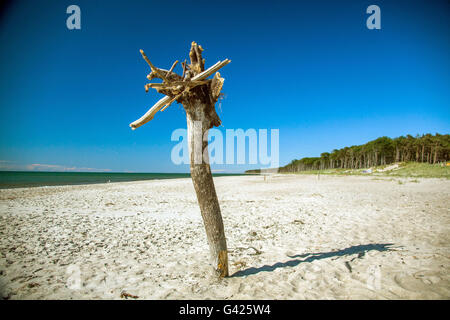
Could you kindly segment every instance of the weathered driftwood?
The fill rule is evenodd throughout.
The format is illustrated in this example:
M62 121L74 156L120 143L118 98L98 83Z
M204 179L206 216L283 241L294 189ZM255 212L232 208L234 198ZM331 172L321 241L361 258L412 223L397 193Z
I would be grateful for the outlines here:
M130 124L130 126L133 130L152 120L155 114L166 106L170 105L172 98L168 96L161 99L148 110L142 117L135 121ZM188 83L193 81L200 80L204 80L218 70L226 65L232 61L226 58L226 60L217 62L216 64L204 71L194 76L190 81L186 81L186 83L189 87ZM157 78L164 80L166 79L166 75L170 73L169 71L162 69L154 67L143 51L142 49L141 52L144 58L151 67L152 71L147 77L150 80ZM145 86L147 92L149 87L153 87L153 85L159 85L157 84L150 84ZM183 78L185 75L185 69L183 72ZM184 79L178 75L175 76L179 77L180 79ZM176 74L172 73L172 76ZM220 74L218 76L220 79ZM223 79L222 82L223 85Z
M189 55L191 63L188 65L185 61L181 63L183 70L182 77L172 71L178 62L177 60L168 71L154 66L141 49L141 54L151 68L151 73L146 77L150 80L157 78L162 79L164 83L150 83L145 85L145 89L153 88L159 92L167 95L155 104L139 119L129 125L133 130L151 120L158 111L163 111L175 101L179 102L183 105L187 116L188 142L190 157L190 165L191 175L201 212L210 250L211 261L215 271L220 277L228 276L228 253L222 218L209 163L208 154L208 142L203 140L210 128L221 125L221 121L216 112L215 105L220 95L224 80L217 71L231 61L227 59L219 62L204 71L205 61L202 57L203 48L193 41ZM214 73L213 79L206 79Z

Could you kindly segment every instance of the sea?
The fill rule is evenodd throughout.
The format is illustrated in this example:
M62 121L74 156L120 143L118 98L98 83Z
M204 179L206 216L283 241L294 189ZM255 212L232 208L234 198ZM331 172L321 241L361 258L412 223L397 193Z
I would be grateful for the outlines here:
M0 171L0 189L11 188L50 186L73 185L122 182L131 181L136 181L162 179L189 178L191 174L187 173L121 173L99 172L53 172L31 171ZM230 174L218 173L213 175L214 177L221 176L229 176L244 175L242 174Z

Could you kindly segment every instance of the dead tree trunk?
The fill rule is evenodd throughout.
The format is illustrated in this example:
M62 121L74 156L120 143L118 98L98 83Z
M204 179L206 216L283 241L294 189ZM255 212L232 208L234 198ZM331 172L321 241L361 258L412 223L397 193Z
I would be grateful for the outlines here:
M231 61L227 59L220 61L205 71L204 67L205 61L202 57L202 47L193 42L189 55L191 62L188 66L186 61L182 63L183 69L182 77L172 72L178 61L176 61L168 71L163 69L156 68L141 50L142 55L150 66L152 72L146 77L150 80L157 78L163 79L163 83L150 83L145 86L146 91L150 86L166 96L155 104L145 115L130 125L134 129L151 120L158 111L162 111L175 101L180 102L186 111L187 121L191 176L202 216L210 250L211 262L216 273L221 277L228 276L228 258L226 241L221 213L209 163L207 137L209 129L215 126L219 126L221 122L215 110L215 105L220 95L224 80L217 71L212 79L206 78Z
M201 136L207 135L209 129L199 128L196 124L201 122L188 114L188 140L190 156L190 167L191 175L201 212L210 250L211 263L220 277L228 276L227 249L226 241L221 213L209 163L205 162L206 159L199 163L195 163L198 157L196 145L199 141L202 145L201 150L206 158L208 149L207 142L202 142Z

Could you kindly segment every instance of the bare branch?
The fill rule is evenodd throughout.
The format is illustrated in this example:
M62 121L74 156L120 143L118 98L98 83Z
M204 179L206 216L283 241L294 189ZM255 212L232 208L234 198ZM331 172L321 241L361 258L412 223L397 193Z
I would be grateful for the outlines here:
M192 80L201 80L205 79L220 69L232 61L228 59L225 59L227 60L217 62L216 64L199 74L193 77Z
M166 75L167 77L170 76L173 70L179 61L177 60L173 63L172 67L171 67Z
M165 69L159 68L158 67L158 71L163 74L168 81L168 82L175 81L179 81L183 80L183 77L173 72L172 71L169 75L169 71ZM151 72L151 73L147 75L147 79L151 81L156 78L158 78L163 79L153 72Z
M191 87L191 88L196 86L208 83L209 80L193 80L191 81L186 81L188 82L180 81L175 81L168 83L151 83L147 84L148 86L152 88L156 88L160 87L169 88L178 86Z
M184 62L182 62L183 71L182 78L184 78L185 77L186 67L187 69L186 58Z
M146 55L142 49L140 49L140 52L144 59L149 65L152 70L157 68L151 63L151 62Z
M203 48L196 43L197 42L192 42L190 51L189 55L191 62L190 67L194 74L195 75L199 74L204 71L204 59L202 58L202 54Z
M160 110L161 112L165 110L167 108L175 101L179 98L180 98L183 93L183 92L174 97Z
M161 72L159 68L155 67L148 58L142 49L141 48L140 52L144 59L149 65L153 73L158 77L165 81L167 81L165 75ZM150 80L151 80L150 77L152 77L150 73L150 75L146 77ZM154 79L154 76L153 77Z
M165 96L165 97L161 99L150 108L142 117L130 124L130 126L133 130L146 123L153 119L155 113L157 112L168 103L171 99L171 97L167 96Z
M166 96L160 100L147 111L142 117L130 124L130 126L133 130L139 127L153 119L154 115L160 110L168 104L174 101L170 102L173 98ZM191 82L195 86L187 85L191 88L203 83L196 83L196 81L205 79L232 61L226 58L226 60L217 62L217 63L206 70L200 73L193 77L191 81L184 82L185 85ZM151 86L156 85L155 88L158 86L156 84L151 84Z

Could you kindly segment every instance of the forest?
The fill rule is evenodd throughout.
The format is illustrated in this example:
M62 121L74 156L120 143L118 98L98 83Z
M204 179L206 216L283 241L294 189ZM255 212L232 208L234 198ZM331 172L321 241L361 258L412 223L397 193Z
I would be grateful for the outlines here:
M437 133L435 135L427 134L414 136L410 135L402 136L392 139L388 137L384 136L368 142L362 145L356 145L339 149L335 149L330 152L324 152L318 157L307 157L293 161L284 167L279 168L279 172L296 172L310 170L317 170L341 168L348 169L359 169L390 164L396 162L418 162L434 164L444 162L450 160L450 135L446 134L442 135Z

